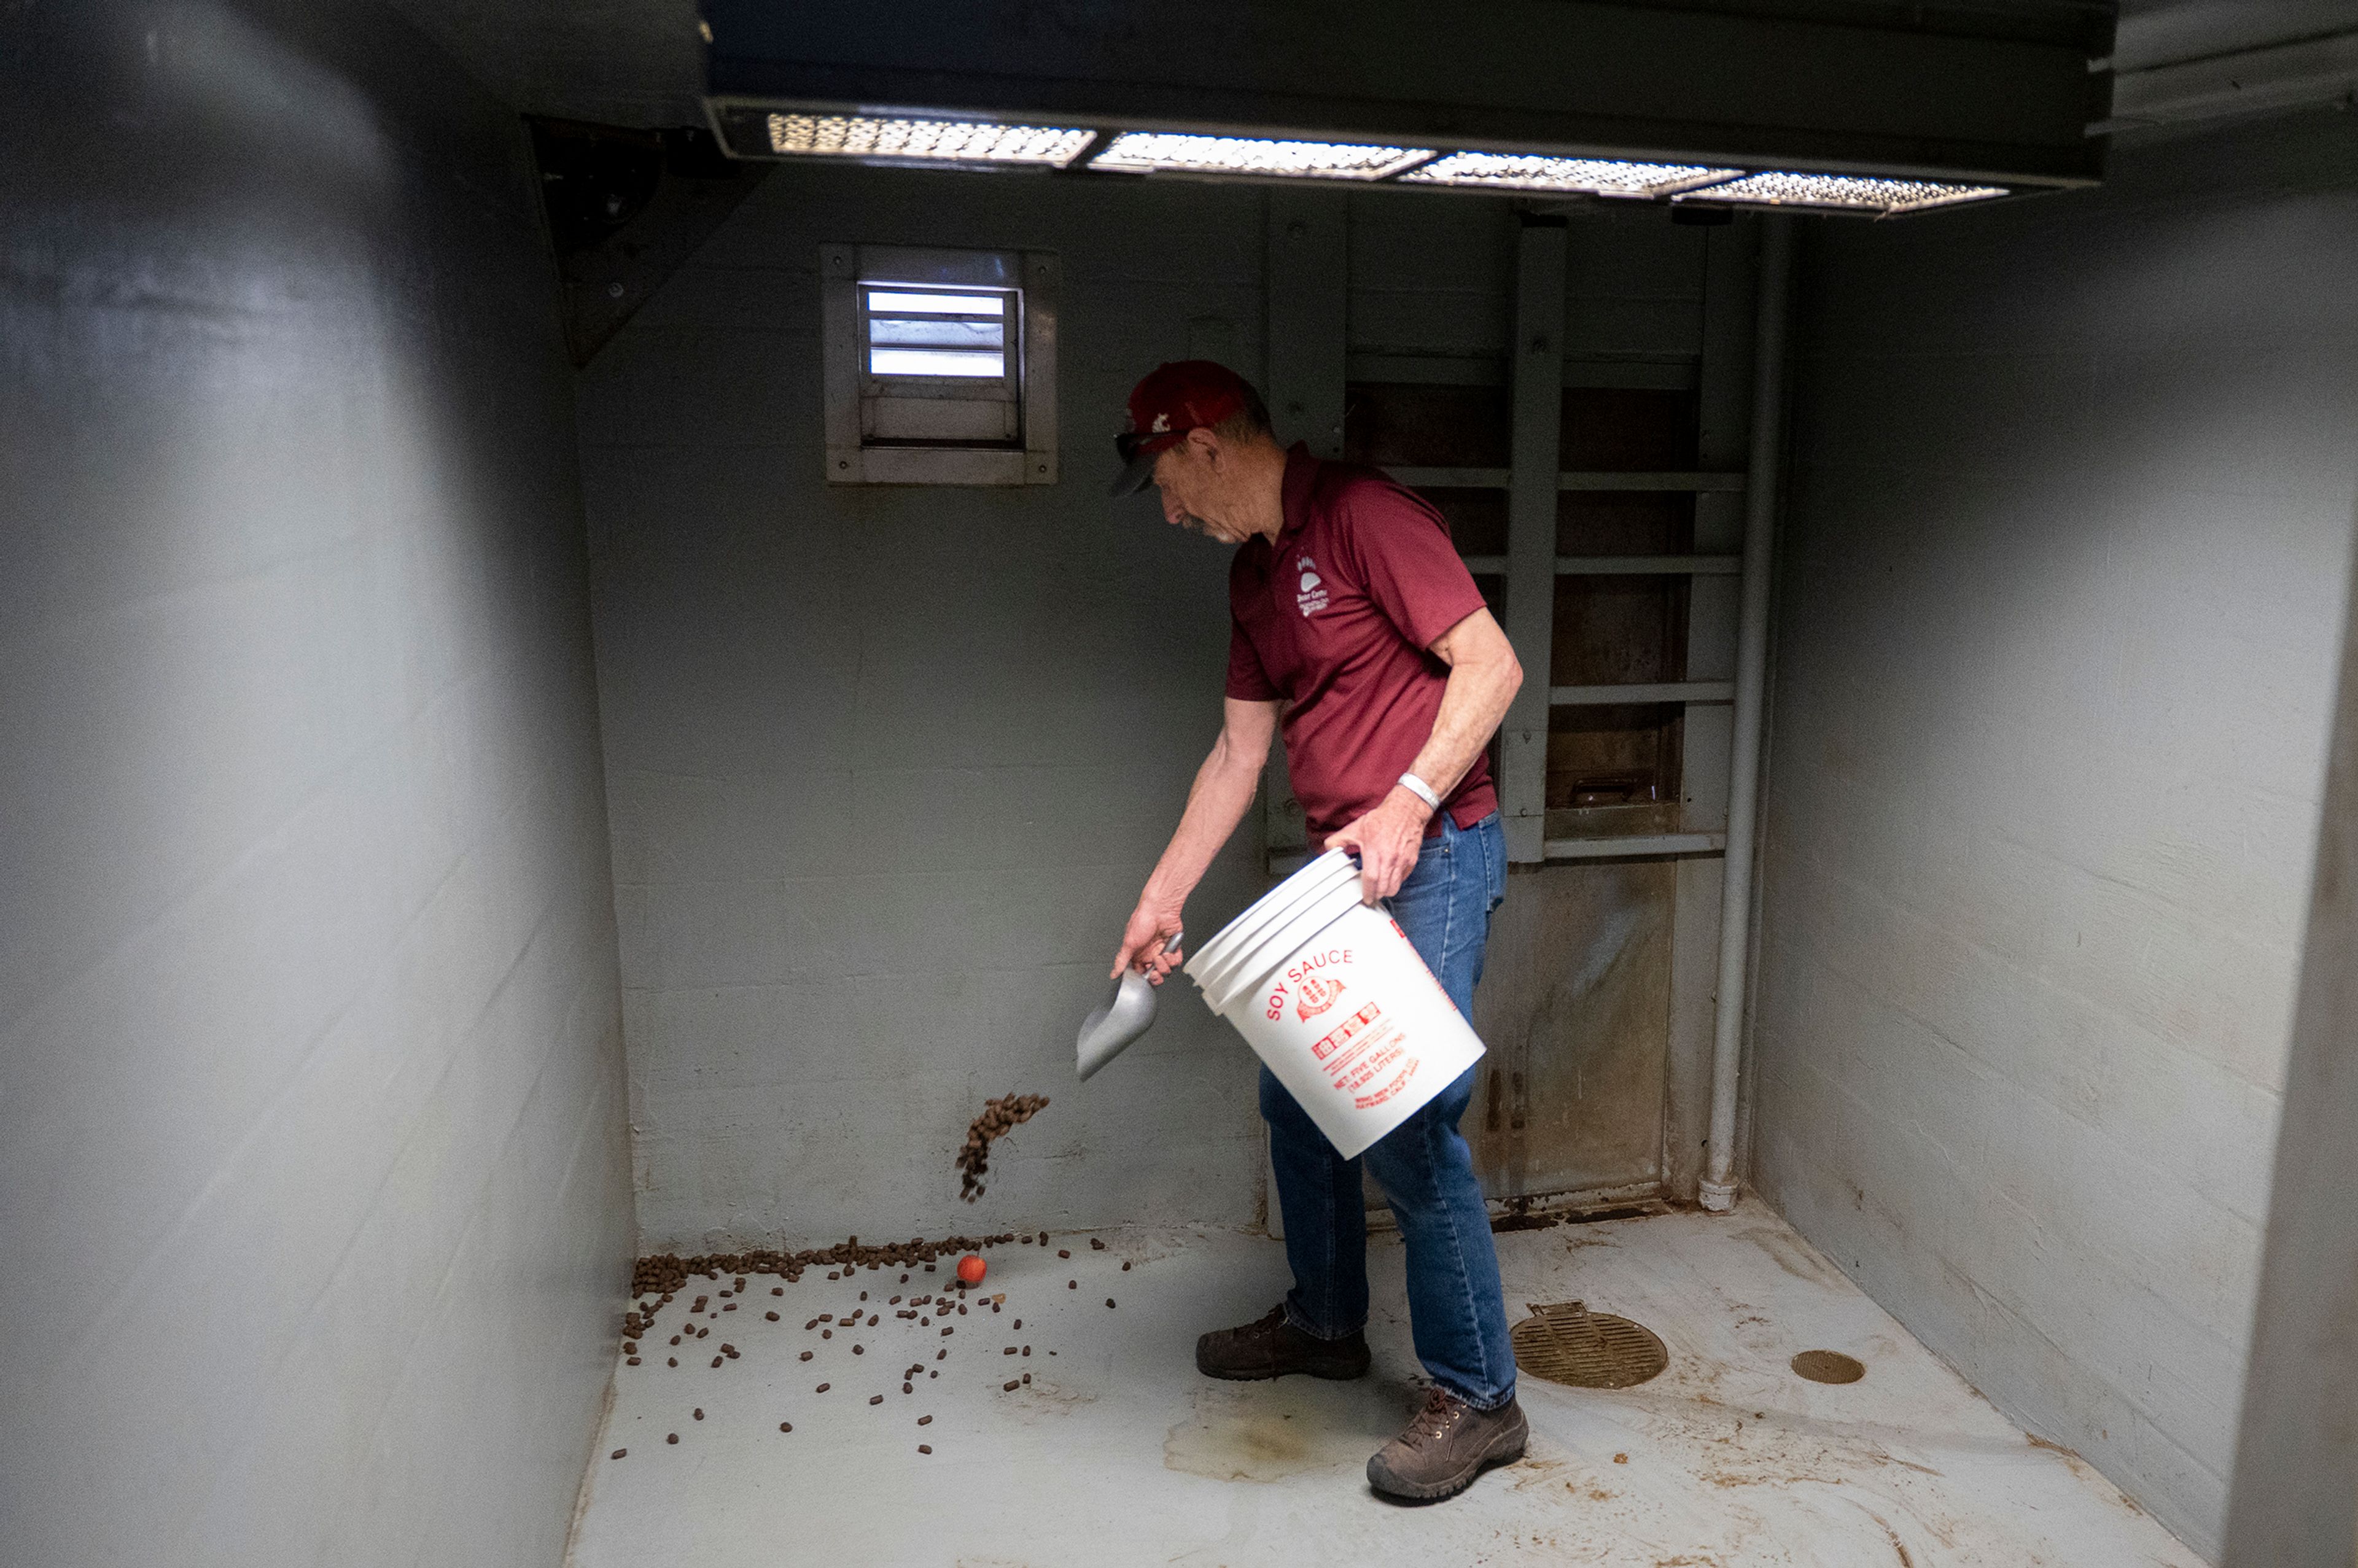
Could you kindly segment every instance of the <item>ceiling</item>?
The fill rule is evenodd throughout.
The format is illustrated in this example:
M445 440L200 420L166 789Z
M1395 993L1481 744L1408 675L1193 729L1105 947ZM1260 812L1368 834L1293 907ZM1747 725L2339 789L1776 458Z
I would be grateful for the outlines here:
M702 59L697 0L393 0L396 5L445 44L486 85L525 113L633 126L701 124ZM2276 44L2353 32L2353 0L2123 0L2115 69L2134 71ZM2025 8L2086 9L2088 0L2018 0ZM1890 0L1895 12L1909 9L1907 0Z

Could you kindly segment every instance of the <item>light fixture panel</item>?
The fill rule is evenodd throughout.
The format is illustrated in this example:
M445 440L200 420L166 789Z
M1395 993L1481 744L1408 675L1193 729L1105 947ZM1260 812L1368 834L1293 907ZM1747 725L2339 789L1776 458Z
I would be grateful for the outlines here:
M1091 168L1137 172L1178 172L1379 180L1433 157L1433 149L1381 146L1218 136L1158 132L1124 132L1088 162Z
M780 156L840 157L849 158L1065 167L1087 147L1095 134L1088 129L978 121L779 112L767 114L765 122L770 153Z
M2006 188L1866 177L1765 171L1693 192L1673 200L1860 211L1888 215L2006 196Z
M1400 183L1425 183L1471 189L1554 192L1648 200L1739 178L1742 169L1461 150L1402 174Z

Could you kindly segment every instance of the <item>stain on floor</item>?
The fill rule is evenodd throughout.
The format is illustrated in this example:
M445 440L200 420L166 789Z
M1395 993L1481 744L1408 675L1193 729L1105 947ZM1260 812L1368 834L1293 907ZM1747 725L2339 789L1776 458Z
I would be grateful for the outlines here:
M1169 1469L1217 1480L1269 1483L1322 1469L1362 1471L1368 1457L1401 1429L1413 1411L1418 1396L1413 1389L1373 1378L1341 1384L1297 1377L1263 1383L1208 1384L1195 1392L1190 1415L1171 1426L1163 1443L1163 1464Z

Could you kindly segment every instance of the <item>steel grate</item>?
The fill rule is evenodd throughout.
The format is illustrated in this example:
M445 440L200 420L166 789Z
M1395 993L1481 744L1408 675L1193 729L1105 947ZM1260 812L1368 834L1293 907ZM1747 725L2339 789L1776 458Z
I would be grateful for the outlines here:
M1839 1385L1858 1381L1865 1376L1866 1368L1860 1361L1843 1353L1821 1349L1801 1351L1791 1358L1790 1366L1798 1376L1815 1382Z
M1624 1389L1644 1383L1666 1368L1668 1354L1660 1339L1642 1325L1622 1316L1591 1313L1582 1302L1526 1305L1531 1315L1512 1326L1510 1337L1519 1368L1544 1379L1580 1388Z

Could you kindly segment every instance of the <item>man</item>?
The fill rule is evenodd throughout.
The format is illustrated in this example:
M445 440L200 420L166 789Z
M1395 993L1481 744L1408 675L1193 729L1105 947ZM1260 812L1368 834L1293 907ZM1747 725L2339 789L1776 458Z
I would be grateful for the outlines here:
M1322 461L1275 441L1260 397L1237 374L1213 362L1164 363L1133 389L1117 496L1158 486L1166 521L1238 546L1229 575L1232 633L1222 731L1194 784L1180 823L1128 920L1113 973L1133 964L1159 983L1184 956L1160 950L1182 927L1182 905L1251 803L1281 713L1293 782L1313 834L1359 857L1364 900L1383 902L1462 1013L1470 1017L1492 912L1505 891L1505 844L1485 751L1523 676L1519 664L1431 506L1376 471ZM1285 1301L1259 1321L1202 1336L1197 1367L1215 1379L1357 1378L1368 1369L1361 1159L1388 1195L1404 1240L1413 1340L1433 1388L1409 1427L1368 1461L1370 1485L1395 1498L1432 1501L1463 1491L1486 1467L1520 1458L1527 1440L1487 1216L1458 1121L1473 1090L1471 1069L1357 1160L1344 1161L1266 1067L1259 1082L1294 1285Z

